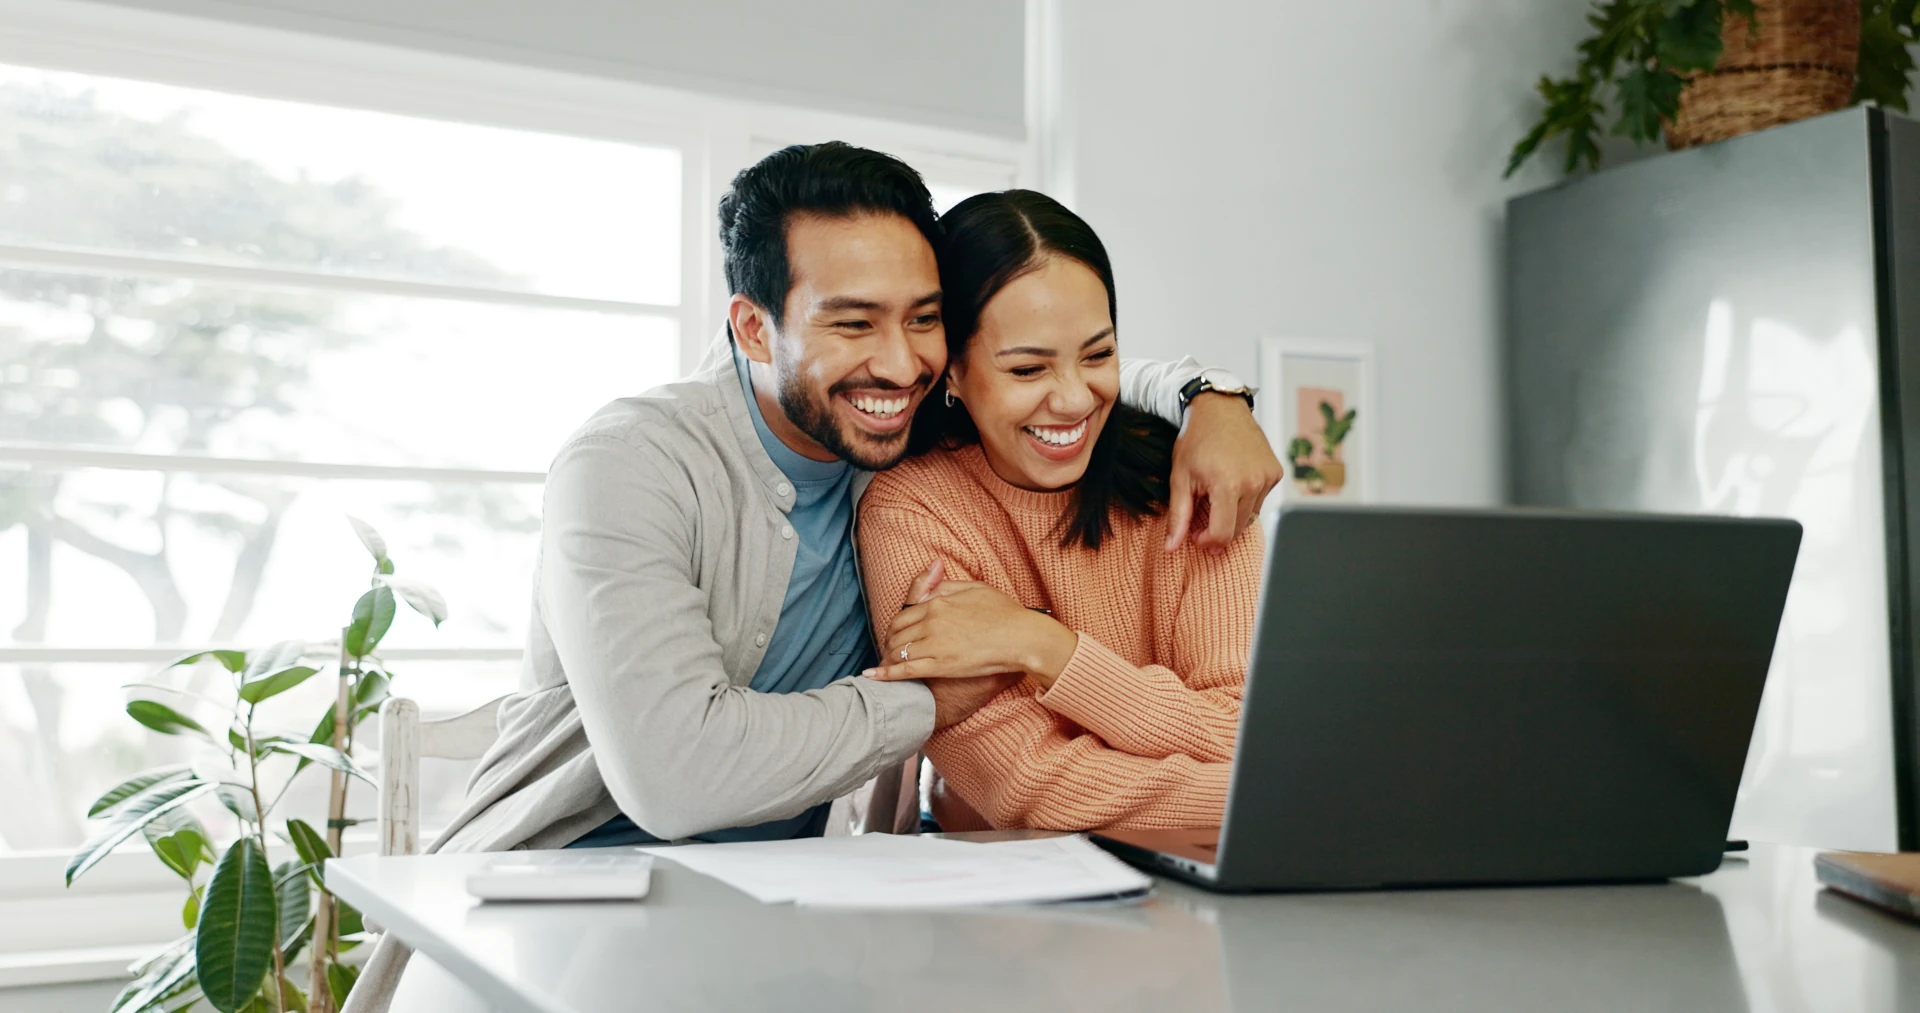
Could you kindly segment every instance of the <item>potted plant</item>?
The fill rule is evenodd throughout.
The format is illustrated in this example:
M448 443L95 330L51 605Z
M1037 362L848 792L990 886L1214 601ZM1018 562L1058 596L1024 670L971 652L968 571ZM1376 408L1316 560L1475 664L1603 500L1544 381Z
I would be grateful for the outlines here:
M1312 494L1318 494L1324 486L1324 480L1319 471L1311 462L1314 452L1313 442L1305 437L1295 437L1290 441L1288 455L1296 486L1303 491Z
M1510 176L1548 140L1564 140L1563 171L1599 167L1602 120L1612 114L1611 133L1641 144L1663 139L1673 149L1707 143L1866 101L1905 111L1908 74L1915 66L1907 46L1920 40L1920 0L1597 0L1587 19L1593 33L1579 44L1574 73L1562 79L1544 75L1535 87L1545 104L1538 120L1513 148L1505 172Z
M1346 465L1339 456L1341 445L1350 433L1357 415L1357 409L1349 409L1343 414L1337 414L1329 402L1321 401L1318 407L1323 421L1321 453L1317 454L1312 438L1297 435L1289 442L1288 457L1296 487L1308 496L1339 492L1346 485Z
M1357 415L1357 409L1348 409L1343 415L1336 415L1331 404L1323 400L1318 406L1324 425L1322 437L1327 458L1319 466L1326 490L1336 492L1346 485L1346 465L1339 455L1342 444L1352 428Z
M324 860L340 853L349 778L371 781L353 758L354 728L384 702L393 676L375 653L403 600L438 626L447 614L444 599L428 585L396 577L383 540L371 526L349 518L373 559L372 586L354 602L350 620L336 643L281 642L256 651L216 650L193 653L166 667L214 663L230 677L233 699L223 702L154 682L136 684L126 713L154 732L199 740L205 747L197 761L143 771L100 796L87 813L99 828L66 865L68 886L136 834L185 885L182 919L187 934L132 969L137 977L114 999L112 1013L178 1011L203 1001L222 1013L325 1013L340 1007L358 972L339 958L365 934L359 914L326 891L321 875ZM328 769L331 779L324 834L303 818L285 818L280 834L297 857L270 866L268 832L276 807L296 778L313 765ZM309 732L278 728L265 722L262 707L321 672L321 653L337 657L338 689ZM186 806L202 798L216 799L232 816L236 832L224 847ZM263 777L263 764L276 759L293 767L276 785ZM228 711L225 729L210 728L188 712ZM305 951L311 972L304 991L289 971Z

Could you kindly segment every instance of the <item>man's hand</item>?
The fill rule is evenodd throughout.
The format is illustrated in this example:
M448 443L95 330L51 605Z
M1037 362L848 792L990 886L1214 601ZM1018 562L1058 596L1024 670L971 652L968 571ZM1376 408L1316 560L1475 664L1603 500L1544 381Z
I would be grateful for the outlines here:
M1195 396L1187 410L1187 420L1174 446L1171 476L1167 551L1175 551L1188 536L1197 501L1205 497L1210 507L1208 528L1193 535L1197 547L1223 552L1237 534L1256 519L1264 499L1283 477L1282 466L1243 397L1207 392Z
M935 731L939 731L965 720L982 707L1000 692L1018 683L1022 677L1019 673L1001 673L982 677L930 679L924 683L932 693L935 701Z

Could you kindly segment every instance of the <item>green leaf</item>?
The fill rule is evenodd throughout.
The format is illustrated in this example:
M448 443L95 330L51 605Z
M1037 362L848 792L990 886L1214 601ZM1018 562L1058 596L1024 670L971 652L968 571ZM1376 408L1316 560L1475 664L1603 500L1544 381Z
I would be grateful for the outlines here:
M198 923L200 908L200 893L196 890L189 892L182 913L183 926L189 930L194 930Z
M394 595L391 588L382 585L369 590L358 599L353 607L352 620L345 635L347 652L355 658L364 657L373 651L390 627L395 613Z
M289 1009L295 1013L305 1013L307 1009L307 994L301 992L300 987L288 978L280 978L280 995L284 1001L279 1009ZM273 1013L270 1008L268 1013Z
M447 598L434 585L408 577L380 577L380 581L392 588L401 601L411 605L415 611L433 621L437 627L447 621Z
M1535 88L1546 103L1540 119L1516 147L1509 160L1506 172L1510 176L1544 141L1565 136L1567 149L1563 170L1571 174L1584 162L1590 169L1598 166L1599 150L1595 136L1599 131L1598 118L1604 110L1595 97L1596 81L1589 73L1569 79L1556 79L1542 76Z
M195 956L199 985L208 1002L222 1013L234 1013L256 996L270 969L277 920L276 901L266 855L254 837L241 837L221 857L208 884L196 937Z
M382 577L382 582L393 589L396 594L416 611L430 619L436 628L448 617L447 601L437 589L426 583L408 578L389 577Z
M152 700L138 699L127 702L126 712L141 724L157 732L172 735L187 733L197 734L211 740L212 736L200 723L164 704Z
M375 710L390 696L391 674L385 672L374 670L361 673L353 692L353 703L357 721Z
M321 834L305 821L297 819L289 819L286 823L288 839L303 863L318 868L327 859L333 857L332 851Z
M137 1013L144 1010L160 1008L161 1002L184 988L191 988L194 969L194 935L190 933L178 940L139 968L138 976L121 991L109 1009L114 1013Z
M141 832L150 843L156 840L189 831L192 837L181 837L178 842L184 845L198 845L198 857L195 862L211 864L216 856L209 843L211 839L204 826L188 809L176 808L163 813L143 826Z
M322 715L308 741L323 744L331 744L334 727L334 705L330 703Z
M136 681L122 684L121 688L126 691L144 691L142 692L128 692L127 698L163 699L152 694L162 694L173 697L190 704L197 704L213 709L224 707L224 702L217 702L204 695L161 683L146 681Z
M282 753L298 757L356 777L371 785L375 784L370 774L351 759L331 746L314 743L275 742L269 745L265 751L271 753Z
M363 545L377 563L388 561L388 551L385 541L378 531L365 521L349 515L347 520Z
M191 776L188 765L171 765L145 771L132 777L106 792L92 804L87 813L88 819L100 816L138 794L156 785Z
M393 562L389 559L383 559L379 561L377 569L380 574L385 575L389 575L393 574L395 569Z
M246 785L230 782L221 782L215 786L215 797L234 815L244 821L256 823L261 821L252 792Z
M276 643L260 651L252 652L249 662L242 671L243 681L253 681L274 672L294 667L306 653L306 643L300 640L289 640Z
M1723 9L1720 0L1694 0L1683 5L1669 5L1670 13L1656 24L1653 32L1654 58L1661 67L1670 72L1712 71L1717 65L1723 50L1721 27Z
M337 1008L343 1005L359 974L358 969L335 961L326 965L327 982Z
M1357 415L1357 409L1350 409L1342 415L1336 416L1330 403L1323 401L1319 406L1324 422L1323 439L1329 456L1334 455L1352 429Z
M359 934L365 931L364 921L360 912L350 904L336 898L336 922L339 932L343 935Z
M1552 125L1542 120L1528 131L1512 150L1503 174L1503 178L1511 177L1533 154L1547 137Z
M1912 17L1920 6L1908 3L1907 20L1899 20L1901 13L1884 4L1862 19L1856 82L1851 98L1853 105L1865 102L1905 112L1909 109L1906 93L1915 62L1910 48Z
M272 672L243 683L238 692L241 699L249 703L256 704L295 687L317 673L318 669L308 666L295 666Z
M212 784L196 779L188 779L160 784L122 804L97 834L86 842L71 858L65 870L67 886L99 862L115 847L139 831L149 822L211 790Z
M1649 30L1654 21L1664 15L1663 0L1608 0L1589 13L1587 21L1595 33L1577 47L1581 58L1578 75L1593 82L1613 81L1618 65L1637 59L1644 64L1650 47Z
M155 855L171 870L190 883L200 860L200 839L191 831L184 831L193 839L185 841L179 840L172 834L159 837L148 837L148 843Z
M247 663L247 652L231 650L209 650L187 655L168 664L166 668L180 667L194 663L205 658L214 658L230 673L238 673L243 671Z
M289 979L283 977L279 980L285 1002L282 1008L292 1011L306 1011L309 1007L307 995Z
M182 828L169 835L177 844L181 854L192 866L197 867L202 861L211 862L215 856L204 830L192 828Z
M1656 142L1661 139L1665 125L1677 115L1684 81L1670 70L1641 67L1631 71L1619 82L1620 117L1613 132L1642 143Z
M319 719L309 741L317 744L330 745L334 728L334 706L330 704ZM303 771L310 761L302 758L296 766L295 773Z
M313 918L311 880L300 862L283 862L273 871L278 914L279 938L286 961L291 962L296 952L292 945Z

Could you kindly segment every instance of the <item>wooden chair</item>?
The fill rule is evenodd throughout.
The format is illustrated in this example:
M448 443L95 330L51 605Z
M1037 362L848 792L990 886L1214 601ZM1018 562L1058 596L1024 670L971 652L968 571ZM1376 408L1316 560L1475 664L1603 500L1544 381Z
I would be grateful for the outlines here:
M380 708L378 812L379 853L383 855L412 855L418 852L420 772L419 762L422 757L459 760L479 758L498 738L498 712L504 697L497 698L462 714L444 719L421 721L418 704L410 698L390 697Z

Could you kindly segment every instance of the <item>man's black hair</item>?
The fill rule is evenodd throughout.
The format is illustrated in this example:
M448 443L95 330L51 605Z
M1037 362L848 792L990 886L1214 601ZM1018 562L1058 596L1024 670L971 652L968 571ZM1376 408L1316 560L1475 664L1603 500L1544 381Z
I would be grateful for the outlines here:
M723 245L725 277L731 292L743 294L767 311L776 327L782 323L785 299L793 283L786 245L786 231L792 215L805 212L841 217L866 213L897 214L909 220L936 249L942 236L930 194L918 172L891 155L835 141L783 148L737 174L719 205L720 237Z

